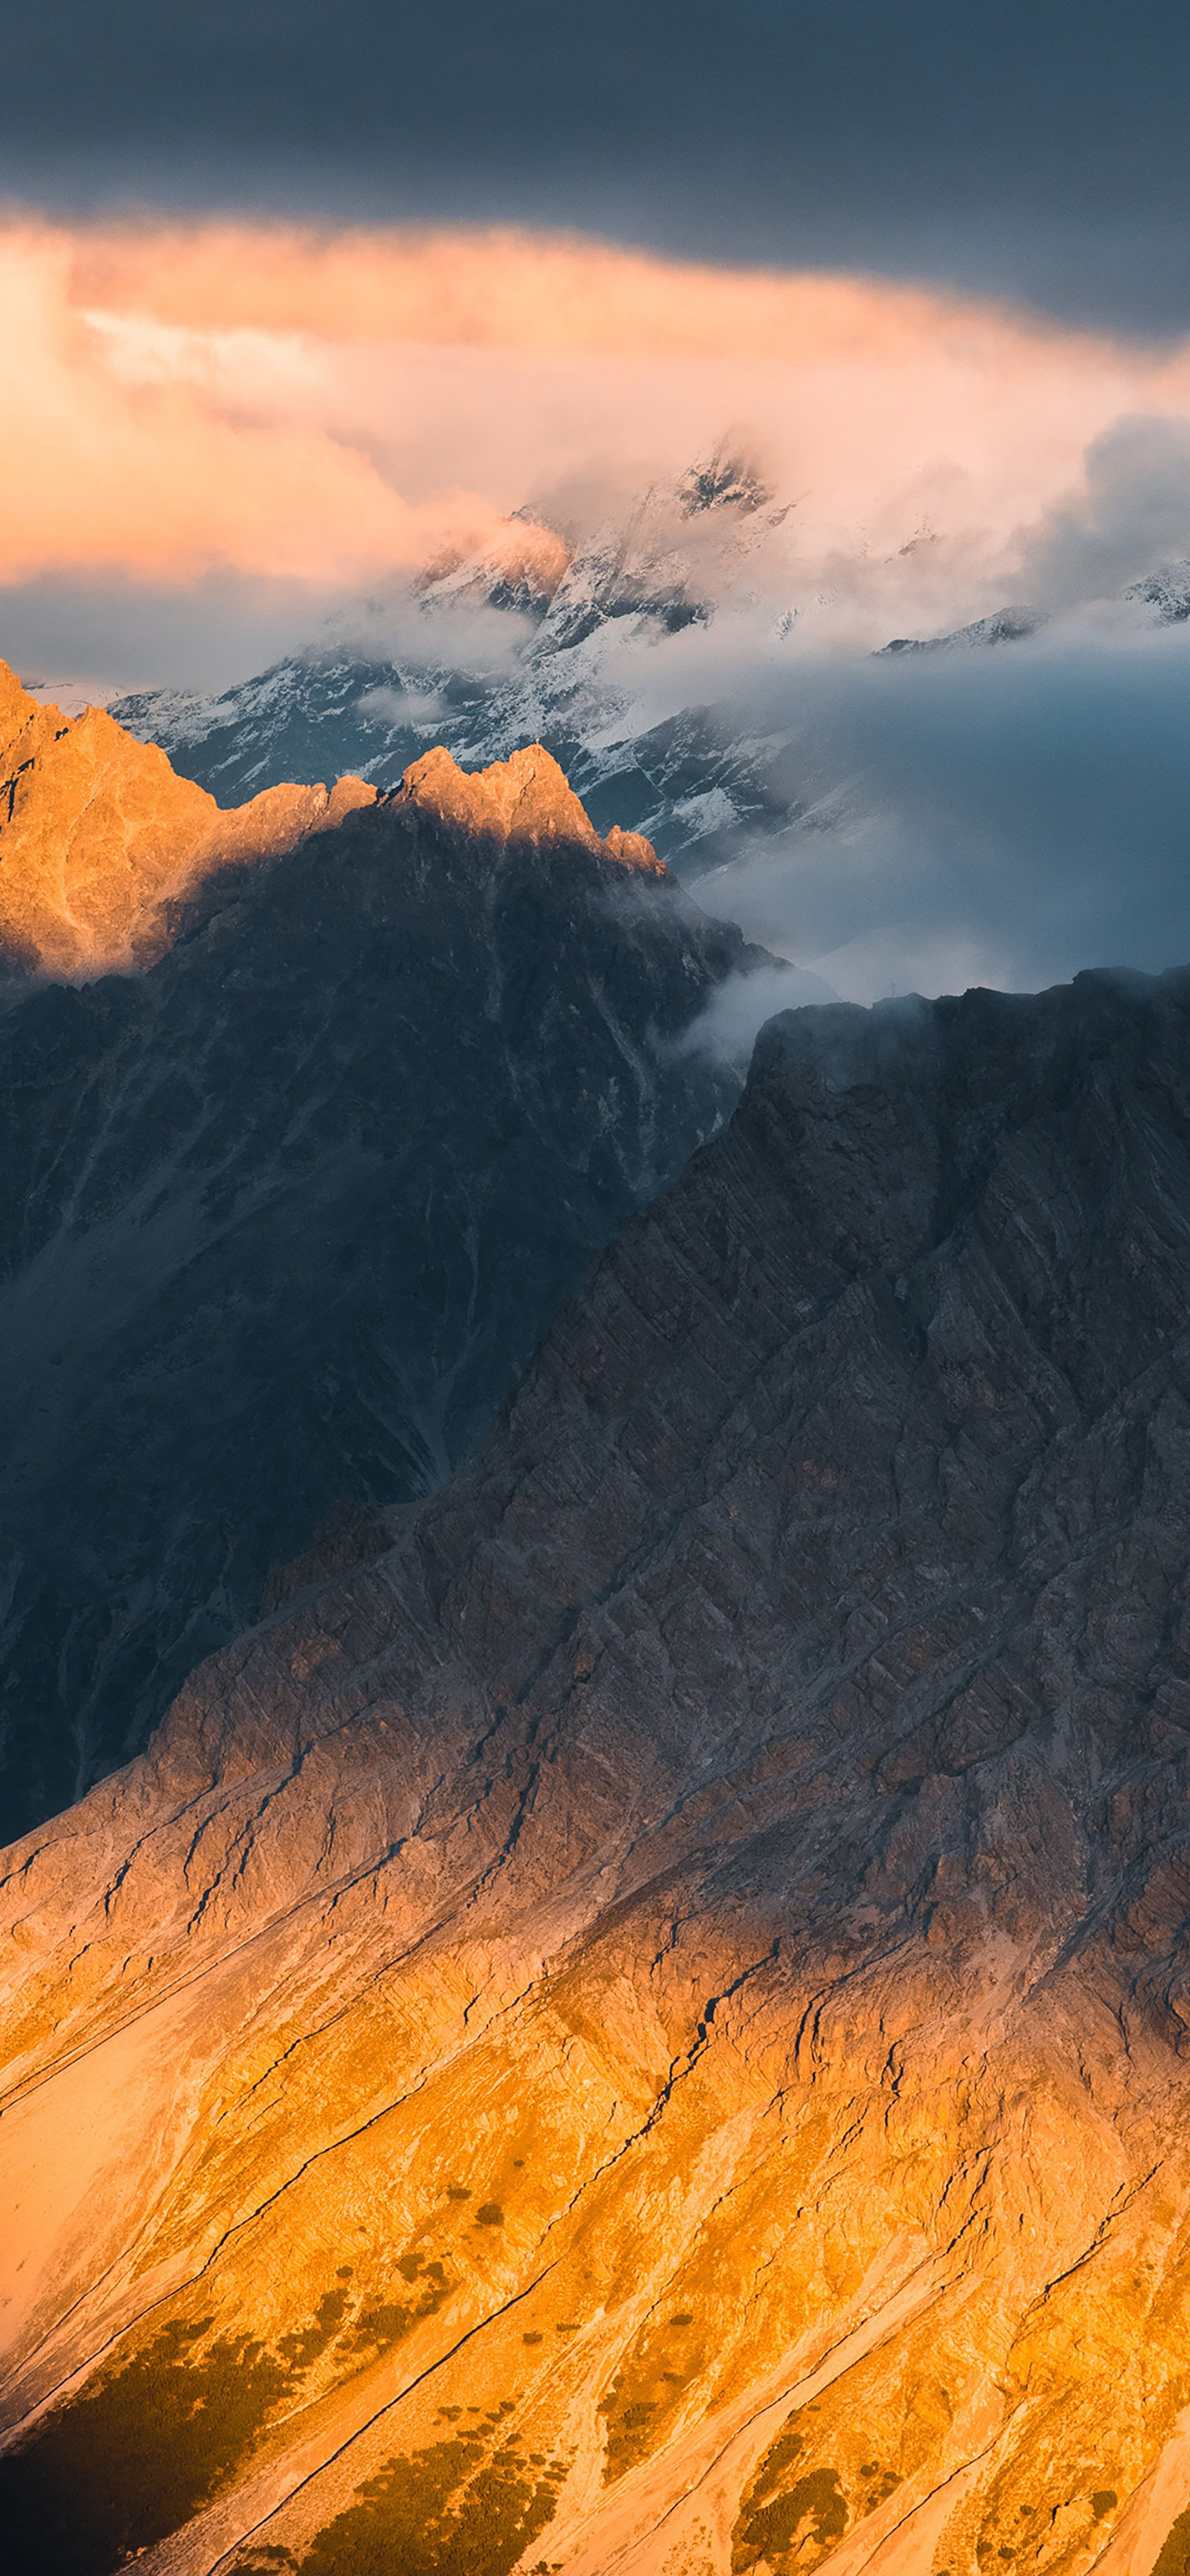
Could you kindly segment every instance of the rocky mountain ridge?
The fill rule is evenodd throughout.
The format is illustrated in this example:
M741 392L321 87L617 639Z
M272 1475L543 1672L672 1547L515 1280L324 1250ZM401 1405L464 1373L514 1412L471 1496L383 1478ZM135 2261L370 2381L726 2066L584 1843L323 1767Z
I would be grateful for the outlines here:
M64 846L59 763L74 787L98 744L110 788L77 809L97 839L87 946L77 888L40 937L40 973L13 977L0 1018L0 1334L8 1360L0 1393L0 1780L7 1833L63 1804L142 1741L192 1665L257 1612L266 1578L335 1507L397 1501L424 1490L469 1451L586 1261L724 1119L740 1088L735 1064L688 1035L727 980L767 960L696 910L642 841L598 836L548 753L522 748L507 765L464 777L443 750L422 759L388 797L355 783L257 800L284 817L288 847L253 840L251 806L208 827L216 808L103 717L59 732L28 718L40 750L17 777L24 838L0 874L20 889L23 852ZM152 859L139 826L121 839L109 810L129 780L152 790ZM153 959L141 971L98 974L102 941ZM45 971L75 935L66 983ZM115 887L108 901L97 868L107 848Z
M397 800L410 802L448 828L507 847L511 844L584 850L623 867L660 878L668 873L644 835L626 833L614 824L605 840L598 834L557 762L538 743L515 750L509 758L475 772L462 771L444 746L437 746L406 770Z
M733 1123L611 1247L559 1318L482 1453L436 1495L313 1549L276 1589L270 1617L195 1675L147 1753L5 1859L9 1984L0 2161L21 2220L5 2290L7 2432L0 2501L16 2576L104 2576L134 2553L152 2576L512 2576L894 2576L1175 2575L1189 2531L1190 1732L1190 975L1156 980L1090 975L1047 995L801 1011L769 1024Z
M149 964L169 942L169 910L218 869L242 859L273 859L375 797L361 780L342 776L330 791L323 785L272 784L239 809L223 812L206 791L175 772L161 748L139 742L98 706L71 720L26 692L7 664L0 662L0 962L11 970L87 977Z

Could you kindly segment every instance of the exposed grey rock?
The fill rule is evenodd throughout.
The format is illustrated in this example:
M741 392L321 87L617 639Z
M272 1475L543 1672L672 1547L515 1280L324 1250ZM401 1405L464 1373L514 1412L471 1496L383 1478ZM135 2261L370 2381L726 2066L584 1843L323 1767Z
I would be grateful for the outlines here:
M0 2508L16 2576L97 2576L144 2547L158 2576L430 2566L508 2576L520 2558L576 2576L810 2576L819 2565L1083 2576L1097 2563L1176 2567L1184 2544L1186 2239L1190 2220L1190 974L1090 977L1048 995L805 1010L769 1024L733 1123L606 1252L553 1327L479 1456L436 1495L315 1546L276 1589L272 1616L196 1673L143 1757L6 1857L3 2169L26 2230L8 2291Z

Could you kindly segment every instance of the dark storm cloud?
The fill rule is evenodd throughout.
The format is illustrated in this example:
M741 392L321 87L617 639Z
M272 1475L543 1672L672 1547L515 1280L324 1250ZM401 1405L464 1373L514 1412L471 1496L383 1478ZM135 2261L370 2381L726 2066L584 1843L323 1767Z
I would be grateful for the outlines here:
M700 255L916 271L1028 296L1066 313L1146 331L1190 324L1190 199L1185 136L1190 90L1190 15L1179 0L1098 0L774 0L613 0L584 12L546 0L443 0L414 8L385 0L213 0L180 12L143 0L116 8L79 0L4 7L0 140L11 190L74 205L134 196L371 214L567 222Z

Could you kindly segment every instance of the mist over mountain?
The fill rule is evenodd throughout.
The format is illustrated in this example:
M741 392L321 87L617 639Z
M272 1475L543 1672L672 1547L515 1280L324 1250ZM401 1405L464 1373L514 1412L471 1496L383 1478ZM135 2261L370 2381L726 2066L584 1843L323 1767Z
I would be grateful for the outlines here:
M821 567L798 566L795 511L728 445L583 534L522 514L483 550L435 565L421 580L344 612L307 651L218 696L159 691L117 701L115 712L137 734L161 739L180 768L228 803L290 775L331 777L346 766L384 784L429 741L442 739L466 765L504 757L523 739L542 739L563 764L597 823L644 832L698 899L851 1000L985 983L1030 990L1104 961L1156 971L1190 954L1190 897L1181 856L1187 795L1185 567L1174 547L1190 521L1186 442L1171 425L1140 422L1100 442L1085 499L1044 516L1009 568L1030 589L967 624L908 633L874 622L959 597L943 543Z
M352 773L388 784L431 739L444 742L465 766L507 757L527 739L546 742L602 830L614 824L647 833L662 857L688 880L716 863L741 825L785 820L788 802L769 789L767 771L780 742L722 740L714 708L684 708L657 725L633 731L635 693L622 668L624 653L651 653L668 638L709 624L725 598L737 591L788 514L745 460L722 451L688 472L674 489L650 490L622 519L574 546L528 512L480 554L432 566L414 588L343 610L323 640L254 680L214 697L176 691L149 692L114 700L111 712L130 732L163 743L175 765L228 805L288 777Z
M1045 995L801 1011L770 1023L733 1122L611 1247L561 1314L480 1455L433 1496L308 1553L275 1588L270 1617L195 1674L146 1754L6 1856L7 2078L0 2156L23 2229L6 2247L3 2523L13 2576L103 2576L138 2552L155 2575L504 2576L766 2576L818 2570L1175 2569L1186 2549L1187 1881L1190 981L1154 981L1097 975Z

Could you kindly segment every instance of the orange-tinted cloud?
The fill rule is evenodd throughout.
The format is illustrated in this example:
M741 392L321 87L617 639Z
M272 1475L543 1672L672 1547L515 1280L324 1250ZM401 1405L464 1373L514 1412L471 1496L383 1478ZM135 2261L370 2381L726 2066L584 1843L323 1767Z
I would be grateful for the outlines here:
M252 350L225 352L195 341L182 352L168 345L130 364L128 335L101 312L84 313L74 296L74 249L69 236L17 225L0 234L0 317L10 358L0 390L0 546L9 580L43 569L103 564L153 576L187 577L212 565L317 582L356 581L378 566L416 561L448 531L470 544L490 531L494 514L483 496L442 490L429 511L410 501L377 467L363 443L328 432L301 386L287 386L277 367L278 344L270 343L270 384L264 406L237 407L237 373L251 394Z
M816 366L869 358L896 365L943 341L966 362L985 366L1062 347L1095 366L1114 345L1104 337L1065 331L1004 306L925 288L844 276L730 270L674 261L585 239L510 230L337 230L209 221L204 223L99 227L72 236L71 296L76 303L147 314L202 330L238 329L301 332L337 341L413 340L544 351L774 361Z
M523 499L674 471L730 427L753 445L795 510L786 539L806 568L940 545L949 569L938 590L974 614L989 580L1007 574L1017 534L1078 485L1084 449L1125 412L1190 413L1190 358L1066 331L999 307L870 280L720 272L584 242L500 232L317 232L255 222L56 227L14 216L0 230L0 312L10 361L0 393L0 541L10 580L51 568L117 567L143 577L186 579L211 566L347 587L484 537Z

